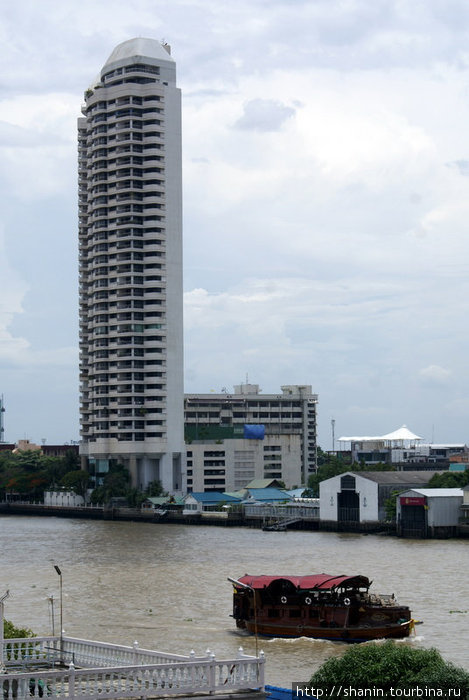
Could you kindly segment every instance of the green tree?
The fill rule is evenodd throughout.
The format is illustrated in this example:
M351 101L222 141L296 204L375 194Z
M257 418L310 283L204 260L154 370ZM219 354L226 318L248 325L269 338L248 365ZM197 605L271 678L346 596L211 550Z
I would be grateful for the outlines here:
M461 689L459 697L467 700L469 696L469 673L444 660L436 649L421 649L402 644L396 644L392 641L388 641L383 644L376 644L355 646L347 650L343 656L329 659L311 678L310 686L323 692L322 697L331 696L339 699L349 697L348 689L353 688L359 690L380 689L388 692L392 689L432 688L447 692L451 689Z
M384 505L386 516L386 520L391 521L395 521L396 517L396 512L397 506L396 501L397 497L400 492L397 490L393 490L388 498L385 500Z
M461 488L469 483L469 470L462 472L454 472L446 471L438 474L434 474L428 483L428 488Z
M67 454L63 457L51 457L42 455L39 450L26 450L18 452L0 452L0 497L5 497L6 493L11 492L21 493L23 497L28 497L36 500L42 498L45 489L55 488L67 471L71 471L71 467L77 467L77 458L75 453Z
M352 467L351 460L341 456L332 455L323 451L318 446L318 467L317 471L309 476L307 485L314 497L319 497L319 483L324 480L345 472L350 470Z
M155 480L148 483L144 491L145 497L153 497L168 496L167 492L163 488L161 483L159 480Z
M91 503L106 503L113 497L126 497L129 489L130 476L128 470L120 463L110 465L108 473L103 477L103 483L94 489L91 495Z
M89 481L89 473L84 470L77 470L73 471L70 471L65 474L61 480L61 486L70 489L75 493L83 497L86 503L87 497L87 492Z

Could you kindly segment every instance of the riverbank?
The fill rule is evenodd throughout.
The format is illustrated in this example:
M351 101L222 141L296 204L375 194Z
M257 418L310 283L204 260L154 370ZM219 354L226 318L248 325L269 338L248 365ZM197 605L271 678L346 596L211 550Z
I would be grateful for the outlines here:
M41 504L19 503L0 503L0 515L39 516L96 520L111 520L127 522L142 522L160 524L205 525L223 527L243 527L268 530L286 530L335 532L397 536L396 526L392 523L367 523L324 521L309 518L290 523L287 527L266 527L265 519L261 517L246 516L244 512L219 512L215 511L189 514L169 510L162 514L155 511L147 511L134 508L94 506L48 506ZM431 539L469 539L469 525L460 525L446 530Z

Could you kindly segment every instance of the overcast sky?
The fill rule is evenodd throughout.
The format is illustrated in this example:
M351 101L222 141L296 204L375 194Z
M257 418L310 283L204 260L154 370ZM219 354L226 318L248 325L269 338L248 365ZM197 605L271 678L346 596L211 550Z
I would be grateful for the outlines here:
M5 400L5 439L62 442L78 439L76 123L84 93L117 43L136 36L164 39L171 44L183 97L184 229L185 243L185 391L217 392L249 379L267 393L278 393L282 384L310 383L319 396L319 445L331 449L331 419L335 419L335 436L384 434L404 424L430 442L469 442L468 304L469 300L469 3L465 0L153 0L15 0L0 9L0 276L0 390Z

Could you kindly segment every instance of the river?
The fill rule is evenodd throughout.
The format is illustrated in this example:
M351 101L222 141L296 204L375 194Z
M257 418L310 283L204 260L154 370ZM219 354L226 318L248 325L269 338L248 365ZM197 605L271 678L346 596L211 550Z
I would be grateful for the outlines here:
M81 520L44 517L4 516L0 518L0 595L9 587L11 596L5 603L5 616L17 625L31 627L38 635L51 634L51 607L46 598L54 596L56 631L59 627L59 578L52 565L61 567L63 584L63 624L66 635L124 644L138 641L141 647L183 654L203 654L208 647L219 658L231 658L242 645L246 653L255 653L255 638L237 632L231 616L232 588L226 577L238 578L242 574L305 574L309 573L364 574L373 580L374 593L395 593L398 601L411 607L414 617L425 622L417 628L417 636L399 643L438 648L444 657L469 670L469 656L465 647L469 640L468 560L469 540L406 540L390 537L301 531L267 532L251 529ZM259 646L266 654L266 683L287 686L293 681L305 681L329 657L342 654L347 647L341 643L305 639L287 640L259 639Z

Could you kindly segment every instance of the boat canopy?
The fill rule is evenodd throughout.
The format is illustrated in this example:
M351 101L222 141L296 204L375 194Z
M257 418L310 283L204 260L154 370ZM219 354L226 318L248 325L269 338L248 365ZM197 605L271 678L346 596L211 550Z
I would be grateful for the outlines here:
M238 579L239 583L250 588L257 590L266 588L275 582L285 581L291 584L298 590L333 590L339 588L358 588L362 587L369 588L371 583L367 577L359 575L353 576L340 575L334 576L323 574L300 576L270 576L266 575L252 576L247 574Z

